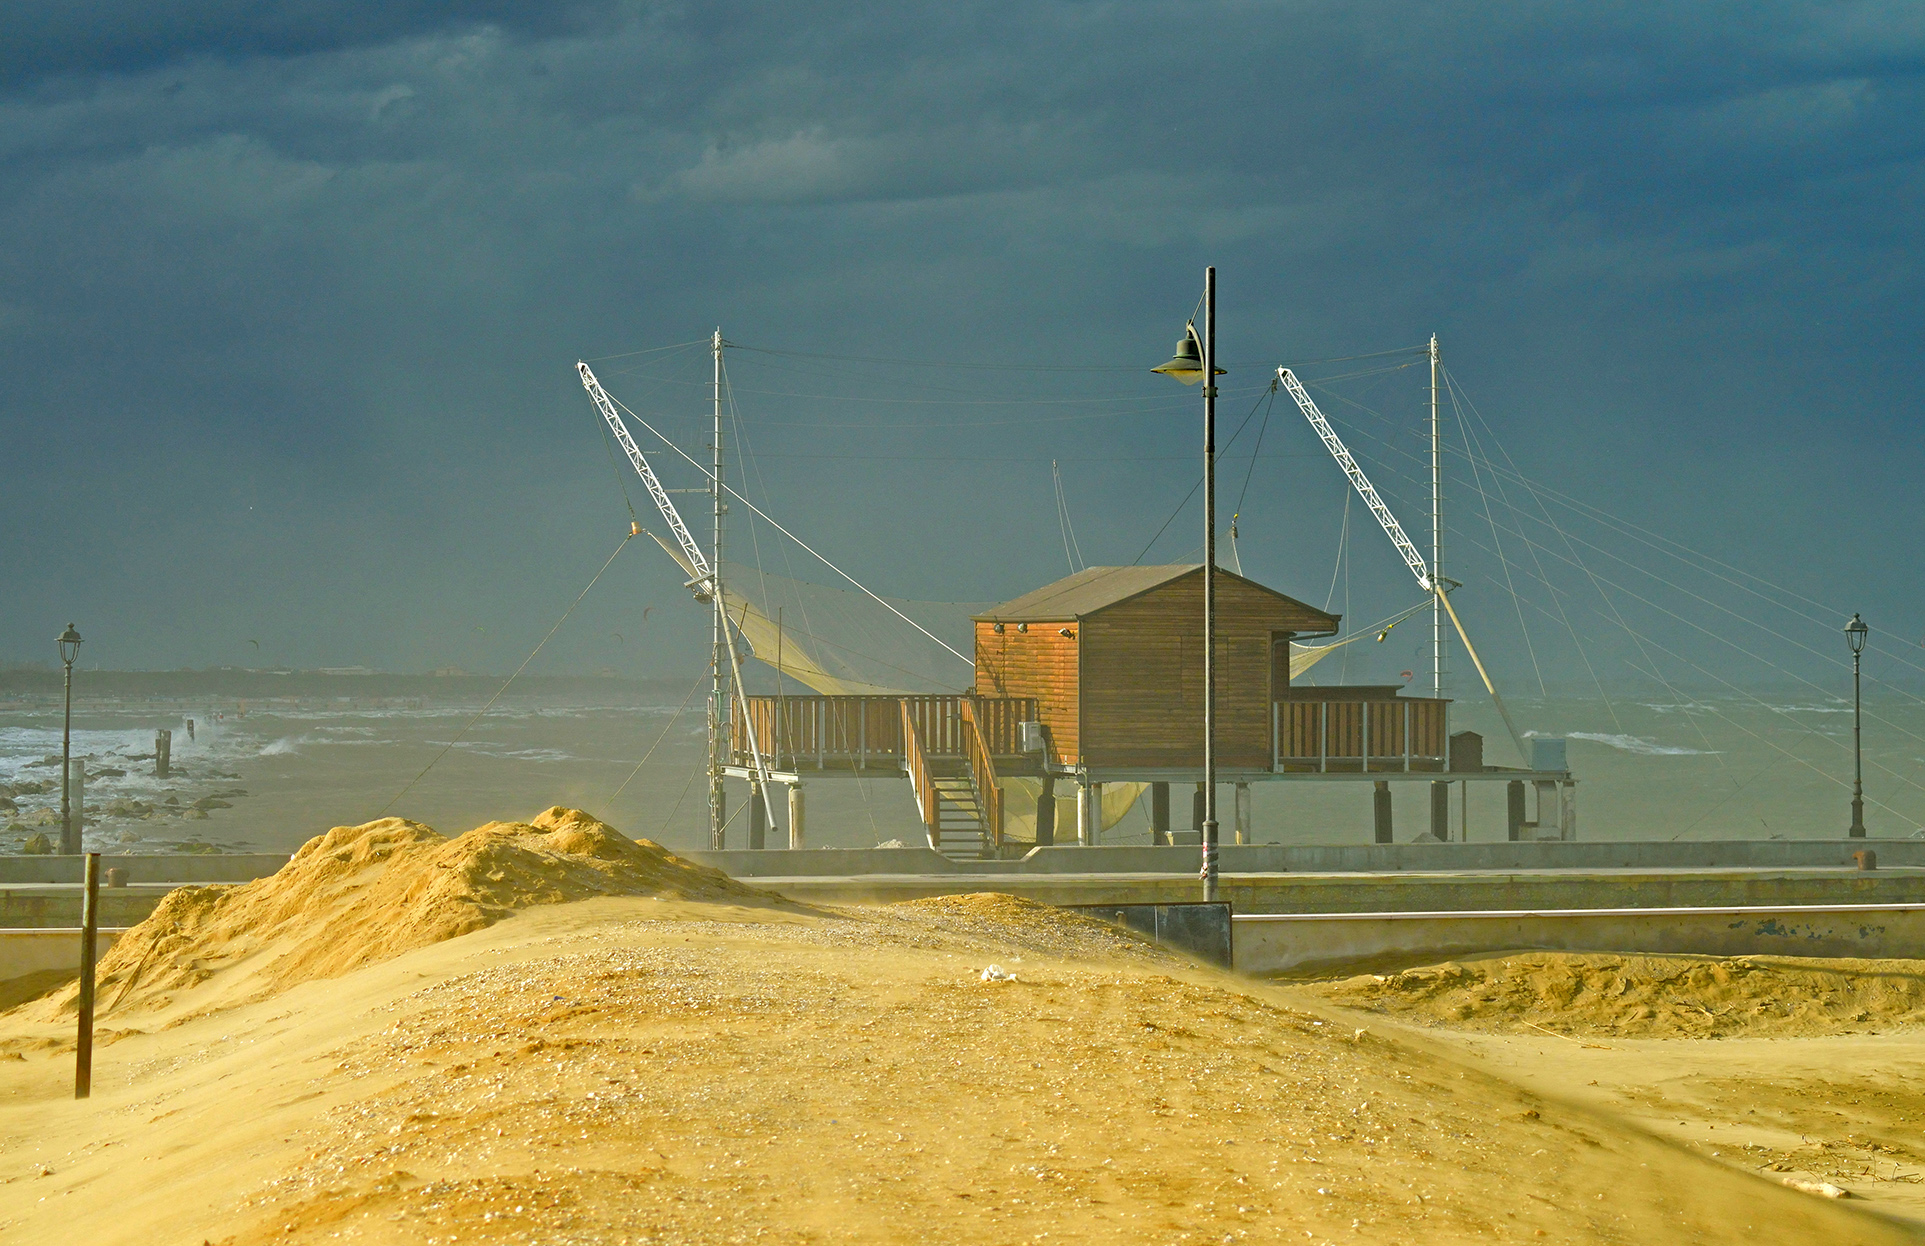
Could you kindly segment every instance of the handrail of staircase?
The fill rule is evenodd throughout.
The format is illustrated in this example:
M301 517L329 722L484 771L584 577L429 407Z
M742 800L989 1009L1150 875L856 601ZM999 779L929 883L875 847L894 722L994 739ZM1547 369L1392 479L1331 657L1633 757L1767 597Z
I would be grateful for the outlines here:
M923 740L908 699L900 701L903 730L903 743L906 769L911 779L916 802L925 824L931 848L940 849L940 806L934 787Z
M999 849L1003 843L1004 802L993 758L982 733L977 698L972 695L962 698L960 709L966 755L984 815L987 831L993 844Z

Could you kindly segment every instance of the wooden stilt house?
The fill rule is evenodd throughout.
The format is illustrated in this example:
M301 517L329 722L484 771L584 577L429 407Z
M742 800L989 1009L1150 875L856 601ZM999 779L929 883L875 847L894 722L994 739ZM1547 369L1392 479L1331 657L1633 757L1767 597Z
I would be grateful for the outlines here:
M975 616L976 693L981 696L1034 698L1056 764L1088 771L1194 771L1202 765L1203 689L1202 566L1188 564L1089 568ZM1221 767L1270 770L1277 752L1275 705L1288 693L1290 640L1335 634L1341 619L1238 575L1219 568L1217 579L1217 748Z

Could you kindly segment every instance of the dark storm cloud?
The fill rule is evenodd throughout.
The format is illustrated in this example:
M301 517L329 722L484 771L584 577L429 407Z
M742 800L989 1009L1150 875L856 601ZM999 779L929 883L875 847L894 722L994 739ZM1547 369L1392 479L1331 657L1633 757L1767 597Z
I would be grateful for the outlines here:
M1722 542L1813 527L1751 496L1829 472L1918 388L1921 13L1908 5L1438 6L1225 3L986 6L634 5L130 6L10 16L0 114L0 346L9 470L0 512L19 541L6 651L36 655L45 619L19 602L56 599L113 619L128 662L216 661L236 618L288 634L287 660L423 664L473 619L578 588L578 564L598 561L608 483L568 369L574 358L697 337L718 320L768 344L912 357L1128 360L1166 348L1205 261L1226 272L1226 349L1257 359L1397 345L1437 326L1505 384L1492 396L1524 415L1519 444L1566 463L1648 437L1660 451L1611 472L1643 499L1693 490ZM794 477L783 505L902 593L940 595L937 577L838 501L847 491ZM1115 529L1121 558L1183 490L1146 475L1093 478L1091 527ZM940 549L953 596L997 595L1055 569L994 542L957 540ZM972 521L968 505L883 476L862 481L871 507L934 506L930 539ZM1900 480L1919 456L1903 435L1874 470ZM979 505L1026 506L1031 484L997 481ZM1187 450L1189 435L1129 434Z
M470 0L464 3L393 2L359 5L293 0L266 5L238 0L197 5L120 2L16 6L5 16L8 55L0 71L0 81L21 84L60 75L126 74L202 58L292 57L365 46L403 38L489 25L539 37L578 28L591 20L591 6L560 3L534 5L495 0Z

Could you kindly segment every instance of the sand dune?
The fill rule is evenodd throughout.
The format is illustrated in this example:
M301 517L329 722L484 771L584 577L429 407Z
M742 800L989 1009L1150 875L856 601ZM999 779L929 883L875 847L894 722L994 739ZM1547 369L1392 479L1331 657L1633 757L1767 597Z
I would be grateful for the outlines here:
M563 887L492 891L452 905L422 862L457 845L401 823L379 831L393 849L303 866L329 879L325 922L267 904L251 929L237 915L144 936L171 968L102 1021L122 1036L100 1052L92 1101L66 1100L70 1069L59 1027L45 1000L0 1017L0 1036L25 1057L0 1064L0 1238L25 1242L218 1243L1014 1242L1901 1242L1913 1235L1858 1209L1777 1187L1542 1089L1525 1089L1433 1047L1351 1025L1292 989L1239 979L1178 959L1108 926L1004 897L970 897L833 912L803 911L665 864L649 895L569 899ZM615 877L635 857L618 844L572 854L554 818L476 840L571 858L530 868L564 875L591 854ZM246 941L238 960L192 968L196 929ZM383 935L381 913L413 934Z

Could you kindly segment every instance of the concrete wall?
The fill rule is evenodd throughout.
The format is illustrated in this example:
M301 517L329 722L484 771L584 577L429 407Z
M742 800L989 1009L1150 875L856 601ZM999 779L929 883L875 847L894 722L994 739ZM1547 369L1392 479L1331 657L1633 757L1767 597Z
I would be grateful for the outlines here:
M1824 840L1733 840L1678 843L1583 841L1220 846L1220 866L1223 873L1441 871L1571 869L1689 869L1854 867L1852 852L1866 847L1876 851L1879 866L1925 866L1925 839L1848 840L1841 838ZM1193 872L1198 868L1199 849L1139 846L1035 848L1019 865L1024 872Z
M678 855L739 878L806 876L840 876L954 874L959 868L947 857L924 845L900 848L866 849L841 849L682 851Z
M53 927L78 926L82 913L84 888L79 884L0 884L0 928ZM137 924L148 916L166 894L182 884L172 883L152 883L100 889L97 921L100 926L124 927Z
M1426 963L1466 954L1533 949L1625 953L1890 958L1925 957L1925 904L1695 908L1427 913L1237 915L1233 920L1236 969L1262 975L1328 969L1382 957L1406 957Z
M82 946L82 929L75 927L24 930L0 928L0 980L53 970L79 972ZM115 929L97 929L97 957L103 957L123 931Z
M129 882L243 882L275 873L289 861L289 853L275 854L190 854L102 855L100 868L103 884L108 868L123 869ZM82 883L84 879L84 858L76 855L18 856L0 856L0 883Z

